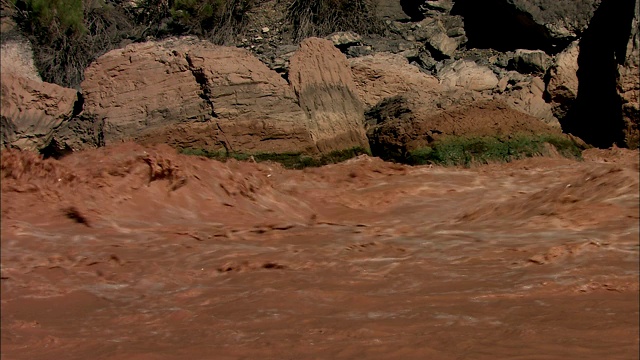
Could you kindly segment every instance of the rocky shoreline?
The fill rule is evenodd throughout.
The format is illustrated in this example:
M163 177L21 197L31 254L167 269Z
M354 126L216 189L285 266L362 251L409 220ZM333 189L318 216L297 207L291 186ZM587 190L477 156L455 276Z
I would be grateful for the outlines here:
M493 1L480 5L472 1L380 1L377 7L378 19L386 25L383 34L334 33L323 39L310 38L297 45L284 33L280 1L262 1L252 15L253 38L240 38L235 46L220 46L192 37L172 38L128 45L102 55L85 70L84 80L77 90L43 82L23 69L33 68L28 58L18 65L19 40L4 40L2 52L2 146L35 151L58 157L73 151L131 140L145 144L166 143L176 148L249 154L297 152L312 155L354 148L387 148L401 146L407 151L424 147L444 136L497 136L524 133L540 135L567 133L595 147L621 146L638 148L639 105L638 54L638 9L636 1L585 1L573 4L547 1Z

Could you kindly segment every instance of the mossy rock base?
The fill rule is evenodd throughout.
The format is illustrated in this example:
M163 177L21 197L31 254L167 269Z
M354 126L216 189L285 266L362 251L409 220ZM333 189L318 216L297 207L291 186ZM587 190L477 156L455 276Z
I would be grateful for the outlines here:
M292 153L257 153L253 154L243 153L228 153L224 151L209 151L201 149L195 149L189 148L183 149L179 149L180 154L202 156L222 161L230 159L234 159L242 161L253 160L260 162L270 161L282 164L285 168L292 169L301 169L309 167L317 167L334 163L338 163L363 154L372 155L365 148L358 147L348 149L330 152L330 153L317 156L312 156L307 154L291 152Z
M432 164L450 166L469 166L473 164L484 164L494 162L507 162L528 157L551 155L550 144L561 155L568 158L581 159L582 147L567 136L561 135L515 135L503 137L446 137L438 140L426 147L408 151L398 158L389 160L415 165Z
M483 164L501 162L507 162L528 157L552 155L554 152L568 158L581 159L584 146L578 143L566 135L515 135L500 137L463 137L451 136L440 138L428 146L408 151L401 154L373 154L386 160L411 165L425 165L429 164L447 166L464 166L468 167L475 164ZM179 149L181 154L202 156L222 161L233 159L244 161L252 159L257 162L269 161L279 163L289 169L301 169L309 167L317 167L329 164L338 163L363 154L372 155L369 151L359 147L355 147L317 156L294 152L286 153L228 153L224 151L212 151L191 148Z

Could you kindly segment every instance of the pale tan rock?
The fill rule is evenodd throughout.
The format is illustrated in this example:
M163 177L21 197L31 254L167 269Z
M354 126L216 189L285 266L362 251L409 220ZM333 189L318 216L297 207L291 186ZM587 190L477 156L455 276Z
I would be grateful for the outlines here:
M549 67L551 63L551 58L543 51L539 50L517 49L513 59L515 68L522 73L542 73L544 74Z
M625 125L624 133L626 145L631 148L637 148L640 144L640 132L639 128L640 124L640 34L638 29L640 25L640 10L636 5L634 18L632 24L630 37L627 43L625 60L623 64L618 67L617 89L622 102L622 114Z
M486 103L495 100L507 107L511 114L519 113L525 119L541 121L552 127L559 128L559 123L551 111L551 105L545 102L543 94L545 84L541 78L528 76L513 72L506 74L501 80L502 85L496 88L497 94L492 94L488 92L475 91L459 86L450 87L445 84L440 84L437 78L421 71L416 67L410 64L400 55L379 53L374 55L351 59L351 65L359 95L367 107L371 108L387 99L398 96L405 98L411 104L409 108L416 109L414 113L427 114L435 116L440 113L449 111L454 108L474 107L478 103ZM510 88L506 91L508 83L514 79L519 79L519 86ZM404 109L385 105L390 112L394 109ZM367 126L370 131L376 125L368 122Z
M329 40L314 38L309 38L300 43L300 48L291 59L289 78L292 88L298 99L298 103L307 116L307 122L310 133L319 150L323 152L354 147L360 147L369 148L364 128L364 113L363 106L357 95L356 87L349 64L344 54L340 53Z
M430 46L431 49L447 57L452 57L460 44L461 39L457 40L448 36L447 34L447 30L439 19L428 18L419 23L421 27L414 31L417 41L423 41Z
M7 41L0 46L0 73L12 73L25 78L38 82L43 82L35 66L33 59L33 55L31 45L26 39L20 39L15 41Z
M439 111L454 106L470 103L474 101L492 99L490 95L456 86L450 87L441 84L438 78L420 71L416 66L412 65L401 55L385 53L380 53L350 60L359 95L367 107L372 107L387 98L400 95L418 99L422 107L431 111Z
M579 83L577 73L578 69L579 43L580 42L576 41L571 44L563 51L556 56L555 61L549 71L549 80L546 89L552 105L554 114L557 118L561 119L565 117L578 95L578 89Z
M377 53L377 54L351 59L350 63L358 95L367 108L373 106L385 98L403 94L407 92L418 92L428 94L434 92L438 92L442 90L437 78L420 71L416 66L410 65L406 58L402 55L387 53Z
M535 76L524 82L519 88L497 96L496 99L500 99L514 109L539 119L551 126L556 128L560 128L560 123L553 113L553 108L551 104L547 103L544 99L545 83L540 77Z
M492 70L485 66L478 65L474 61L466 60L459 60L451 64L444 66L438 73L441 84L448 88L459 87L469 90L479 91L496 89L498 85L499 81L498 77L494 74Z
M35 151L42 149L47 143L55 129L72 116L77 98L77 94L75 90L48 83L19 76L15 73L2 71L0 75L0 116L2 120L2 144L6 146Z
M199 84L194 80L194 76L184 55L172 49L168 42L148 42L139 44L133 44L121 49L112 50L99 58L85 70L85 79L81 84L85 101L85 112L105 119L105 140L107 144L114 141L136 135L140 132L174 122L191 121L205 121L211 117L211 106L201 96L202 90Z
M337 47L347 47L361 44L362 38L359 34L351 31L343 31L339 32L333 33L324 38L331 41Z
M269 152L300 151L315 148L309 134L303 139L298 137L306 131L305 114L296 103L296 98L285 80L244 49L218 46L191 37L132 45L107 53L88 68L82 85L85 93L85 112L105 117L105 139L107 143L124 139L139 139L144 142L169 142L178 147L204 147L210 150ZM209 138L203 138L198 134L208 134ZM298 135L296 142L290 140Z
M305 41L291 59L290 85L276 72L270 69L247 50L220 46L193 38L182 38L132 45L105 54L87 69L83 85L85 100L85 113L105 119L105 143L134 138L145 143L166 142L178 147L194 147L232 152L322 152L367 145L362 122L363 116L362 106L355 94L355 88L346 59L328 40L314 39Z
M424 6L428 9L448 13L452 10L453 6L454 5L452 0L427 0L425 1L423 6Z

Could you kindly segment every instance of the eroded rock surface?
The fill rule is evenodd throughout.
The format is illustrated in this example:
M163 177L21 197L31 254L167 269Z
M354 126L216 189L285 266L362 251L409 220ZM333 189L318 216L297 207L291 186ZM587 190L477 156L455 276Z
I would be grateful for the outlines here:
M634 17L631 26L631 31L629 40L626 45L624 63L618 66L617 89L622 101L622 115L625 127L624 134L626 145L630 148L637 148L640 144L640 44L640 35L639 31L640 21L640 8L636 5Z
M362 125L363 109L357 97L346 58L328 40L308 39L291 59L290 77L291 86L276 72L271 70L246 50L214 45L208 42L187 38L131 45L123 49L115 50L103 56L87 70L83 86L85 97L85 112L105 119L105 140L107 144L122 139L138 139L145 143L164 142L179 147L192 147L231 152L302 152L330 151L356 146L367 147Z
M578 68L579 42L575 41L569 46L555 57L555 61L549 72L549 79L546 88L547 93L555 115L560 118L564 118L570 109L578 94L579 81L577 75Z
M561 50L570 42L578 38L587 27L602 0L568 1L542 0L518 0L514 1L500 0L483 2L470 0L456 0L452 12L464 16L465 20L465 27L469 41L469 45L473 47L490 47L502 50L514 50L518 48L539 49L548 52L556 52Z
M479 65L473 61L465 60L459 60L453 63L448 64L438 71L438 76L445 87L450 88L457 87L476 91L491 90L497 87L499 80L494 72L486 66Z
M388 53L378 53L374 55L351 59L350 63L355 82L357 94L364 103L366 107L372 107L382 100L386 98L414 91L427 94L431 93L435 90L440 88L439 81L436 77L420 71L418 67L410 65L405 57L401 55Z
M77 99L77 94L75 90L48 83L27 78L3 69L0 75L0 115L2 119L2 145L27 150L38 151L47 144L56 128L72 117Z
M268 152L292 151L312 147L309 136L305 136L305 124L301 122L304 116L285 80L245 50L214 45L208 42L187 38L131 45L104 55L88 68L83 86L85 98L85 113L105 118L105 140L107 144L122 139L137 138L144 142L165 142L178 147L193 147L211 150Z
M320 151L328 151L354 147L368 148L368 144L364 129L364 113L363 106L357 95L357 91L349 65L345 56L336 49L331 41L314 38L309 38L302 42L298 51L291 59L291 66L289 76L291 86L297 97L300 107L305 111L311 136Z
M543 79L537 76L526 77L522 80L515 83L508 91L501 95L495 97L502 100L513 108L536 118L549 125L560 128L560 124L553 111L553 106L545 100L545 84Z
M82 84L85 100L85 113L106 118L105 135L107 143L134 136L178 122L207 122L214 114L213 105L205 92L207 79L201 74L201 85L196 79L195 70L188 61L187 54L194 59L202 58L197 52L203 50L204 43L194 40L179 42L170 40L165 42L136 44L112 51L101 57L85 71L85 80ZM192 48L187 52L186 44Z
M484 100L474 99L472 95L467 98L461 98L455 103L443 110L435 110L432 105L411 94L385 99L367 113L367 119L372 151L375 155L388 159L402 157L410 151L422 148L446 136L477 137L487 136L498 137L517 134L524 135L560 134L559 128L548 126L535 117L516 110L500 100Z

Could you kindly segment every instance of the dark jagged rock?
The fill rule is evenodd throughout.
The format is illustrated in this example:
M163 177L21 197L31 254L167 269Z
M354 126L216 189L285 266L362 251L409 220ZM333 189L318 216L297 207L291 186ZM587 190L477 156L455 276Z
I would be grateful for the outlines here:
M469 41L468 47L484 48L488 47L503 51L521 49L540 49L552 54L560 51L569 43L578 38L587 27L601 0L566 1L548 0L488 0L484 1L468 0L456 0L451 13L463 16L465 21L465 28Z
M630 86L624 93L637 104L638 84L638 72L633 70L633 60L627 60L627 53L630 48L630 59L637 58L637 26L634 40L632 23L637 24L638 13L636 0L620 0L618 1L603 1L591 20L588 28L581 37L580 41L576 75L578 80L577 97L564 118L560 119L564 131L580 137L588 143L598 147L609 147L615 144L637 146L637 136L638 113L631 112L623 116L623 103L618 82L621 78L619 69L628 66L624 73L629 72Z

